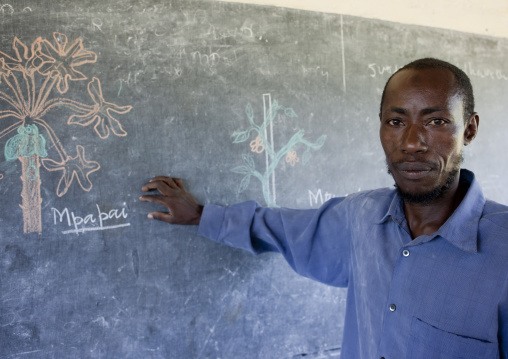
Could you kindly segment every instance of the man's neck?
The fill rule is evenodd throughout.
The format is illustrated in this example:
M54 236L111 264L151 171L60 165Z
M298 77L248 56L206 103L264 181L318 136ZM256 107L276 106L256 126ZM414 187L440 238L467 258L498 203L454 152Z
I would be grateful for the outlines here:
M459 177L457 179L442 196L427 204L421 204L404 202L404 210L407 222L413 239L423 235L430 235L436 232L448 219L459 205L466 194L468 189L467 183L459 182Z

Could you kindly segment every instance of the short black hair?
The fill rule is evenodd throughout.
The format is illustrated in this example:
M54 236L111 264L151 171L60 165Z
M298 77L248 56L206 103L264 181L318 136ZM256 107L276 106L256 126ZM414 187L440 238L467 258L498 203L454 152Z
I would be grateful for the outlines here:
M454 74L457 84L458 94L462 96L464 117L464 122L466 122L474 112L474 106L475 108L473 90L471 82L469 78L465 72L456 66L445 61L433 58L424 58L413 61L398 70L393 74L392 74L386 83L382 94L380 106L380 114L381 112L387 86L393 76L404 70L411 69L415 70L434 69L445 69L450 71Z

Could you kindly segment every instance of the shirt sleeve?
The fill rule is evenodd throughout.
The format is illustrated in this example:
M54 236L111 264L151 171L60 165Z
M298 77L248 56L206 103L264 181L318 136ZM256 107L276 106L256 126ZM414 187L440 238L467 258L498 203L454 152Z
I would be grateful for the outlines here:
M498 333L498 338L500 357L502 359L508 359L508 276L505 280L503 288L502 287L501 297L498 308L499 312L498 317L499 324Z
M252 201L242 203L227 207L212 205L205 205L198 231L198 234L229 246L243 249L255 254L271 251L280 253L294 270L301 275L330 285L343 287L347 286L349 273L350 239L347 203L343 198L334 198L323 205L320 209L298 210L283 208L265 208Z

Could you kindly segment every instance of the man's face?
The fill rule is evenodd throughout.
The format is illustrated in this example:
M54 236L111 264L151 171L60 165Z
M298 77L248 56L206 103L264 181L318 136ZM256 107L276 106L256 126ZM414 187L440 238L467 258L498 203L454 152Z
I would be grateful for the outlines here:
M380 117L380 138L386 157L387 166L400 192L406 194L406 198L420 198L413 201L423 203L431 201L440 195L440 190L457 182L454 176L460 168L463 146L470 141L465 134L462 97L457 94L454 75L449 70L441 69L411 70L402 70L392 78L386 89Z

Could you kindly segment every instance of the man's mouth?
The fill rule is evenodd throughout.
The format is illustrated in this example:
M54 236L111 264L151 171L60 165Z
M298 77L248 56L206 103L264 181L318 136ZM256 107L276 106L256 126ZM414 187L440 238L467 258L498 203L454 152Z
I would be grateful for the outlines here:
M402 162L400 163L395 163L394 168L405 178L414 180L422 178L429 174L434 168L429 164L420 162Z

